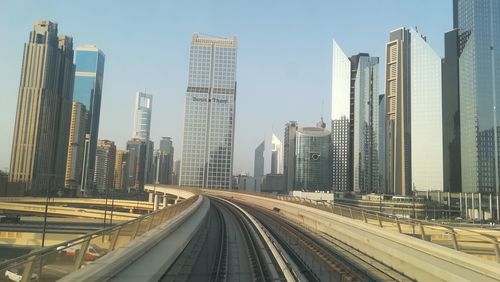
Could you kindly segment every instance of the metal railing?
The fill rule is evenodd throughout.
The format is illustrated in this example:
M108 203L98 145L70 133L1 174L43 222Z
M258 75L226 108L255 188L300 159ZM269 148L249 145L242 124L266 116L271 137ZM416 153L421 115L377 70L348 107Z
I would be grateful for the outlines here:
M129 221L106 228L57 245L35 250L25 255L0 263L0 282L4 279L8 281L8 274L12 277L17 274L22 277L22 281L38 280L49 281L55 281L83 267L90 262L98 259L102 257L106 254L120 247L125 245L129 242L171 219L189 207L198 199L198 194L179 203Z
M494 260L500 263L500 231L494 230L483 229L479 231L472 228L459 228L452 226L412 218L400 217L371 210L344 205L336 203L318 202L312 200L297 197L277 195L259 195L262 196L295 203L316 208L342 216L357 220L391 230L443 246L491 260Z

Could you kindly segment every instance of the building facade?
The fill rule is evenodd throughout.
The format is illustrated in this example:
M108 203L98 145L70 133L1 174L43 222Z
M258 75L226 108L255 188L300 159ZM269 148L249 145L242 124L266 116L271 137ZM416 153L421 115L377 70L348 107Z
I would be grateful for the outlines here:
M413 29L400 28L390 33L390 40L386 45L386 175L388 191L397 195L411 195L414 191L443 190L443 150L442 127L442 97L441 74L441 59L426 42L426 38Z
M264 174L264 167L265 161L264 157L265 145L265 141L263 140L255 150L254 157L254 175L253 175L256 179L260 179Z
M140 139L134 138L127 142L127 151L129 152L127 180L128 190L143 191L145 182L145 170L146 154L147 148L146 142Z
M154 152L154 159L153 163L154 169L154 179L155 183L166 184L173 184L173 172L174 160L173 162L174 150L173 143L171 137L163 137L160 141L160 148Z
M114 142L109 140L98 140L96 151L96 157L94 179L94 186L99 194L105 194L108 189L112 189L114 185L114 175L115 165L116 151L116 147Z
M332 81L332 107L331 118L332 166L332 188L336 191L352 191L352 146L351 121L354 117L354 113L351 110L351 63L348 57L344 53L337 43L333 41Z
M274 134L272 134L272 138L271 142L272 146L271 157L271 174L283 174L283 146L281 140Z
M295 121L290 121L285 125L284 142L284 167L283 180L285 191L293 191L295 187L295 180L296 158L295 154L296 148L296 138L298 127L298 123Z
M191 44L188 83L186 93L183 146L180 181L180 186L190 186L212 188L230 189L233 164L236 90L236 71L237 41L236 37L227 39L204 37L194 33Z
M44 194L47 188L60 189L64 187L68 143L74 79L73 48L72 37L58 36L58 27L56 23L45 20L40 20L35 24L28 41L24 46L24 52L13 139L10 167L9 182L18 183L24 187L25 192L35 195Z
M83 162L83 157L85 146L85 137L88 113L84 105L78 102L73 102L72 105L69 137L67 159L65 181L65 187L75 191L80 188L81 179Z
M75 53L75 61L76 65L74 89L73 101L83 104L88 112L86 128L86 134L88 134L88 148L85 152L83 167L82 172L80 189L83 194L92 194L93 185L96 150L98 137L101 105L103 81L105 57L103 52L95 46L91 45L76 46Z
M137 138L143 140L149 140L150 138L151 119L152 113L152 108L153 96L142 92L136 92L135 103L134 115L133 138Z
M447 52L445 59L453 65L444 65L447 72L457 84L451 83L451 87L457 87L458 91L451 98L454 103L447 120L453 123L455 132L445 137L450 150L449 157L444 163L450 164L459 147L461 156L461 187L463 192L474 192L499 193L500 180L499 163L500 128L498 124L500 117L500 72L498 68L500 64L500 56L495 53L500 44L500 2L491 0L453 0L453 24L454 30L448 36L445 48ZM459 184L452 178L448 178L450 190L455 190L454 186ZM457 115L456 104L456 95L458 95L459 122L453 119ZM448 171L455 172L458 168L451 167ZM460 139L454 137L459 135Z
M116 153L114 169L114 176L113 187L116 189L122 190L126 190L128 187L128 173L129 169L128 166L129 152L126 150L116 150Z
M296 190L309 191L330 191L332 186L332 161L331 132L321 127L304 127L298 129L296 134L296 149L295 153L296 157L295 186Z
M378 158L379 166L378 164L379 170L379 189L378 193L381 194L387 193L386 189L387 185L386 181L385 168L386 164L385 159L385 127L386 105L385 94L381 94L383 95L379 95L379 128L378 132L379 132L378 136L379 160Z
M332 117L333 189L339 191L354 191L359 193L374 192L379 190L379 128L379 117L378 102L379 96L378 80L379 57L371 57L366 53L359 53L348 58L334 40L333 53L332 101Z

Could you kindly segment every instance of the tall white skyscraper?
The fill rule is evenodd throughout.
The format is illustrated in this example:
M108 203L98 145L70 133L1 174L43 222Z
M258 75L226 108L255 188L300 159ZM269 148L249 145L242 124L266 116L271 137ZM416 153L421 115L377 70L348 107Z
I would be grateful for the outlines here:
M149 140L150 136L151 119L152 109L152 105L153 97L152 95L140 92L136 92L135 107L134 113L134 117L133 138L137 138L143 140Z
M233 37L229 39L201 36L195 32L192 38L190 54L188 84L186 92L183 149L181 165L180 185L200 187L229 189L231 185L231 180L233 165L235 104L236 98L236 72L237 38Z
M275 134L272 134L272 142L271 163L271 174L282 174L283 172L283 147L282 143L279 139Z
M332 85L332 133L332 142L333 164L333 180L332 185L333 190L342 191L347 191L352 189L352 173L350 167L350 143L353 143L350 139L350 120L353 119L353 114L350 109L350 91L351 69L351 63L349 59L344 53L337 43L333 40Z
M372 57L367 53L359 53L348 58L334 41L333 55L332 104L332 132L333 154L333 189L338 190L352 190L356 192L379 192L379 153L378 136L379 130L378 126L379 120L378 105L379 101L378 76L379 57Z

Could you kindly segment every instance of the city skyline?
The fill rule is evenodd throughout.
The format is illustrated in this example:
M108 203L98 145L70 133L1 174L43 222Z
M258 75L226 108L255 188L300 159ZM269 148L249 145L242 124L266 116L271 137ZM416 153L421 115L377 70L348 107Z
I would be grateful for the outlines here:
M98 11L97 20L88 27L78 26L78 21L67 17L63 12L69 8L64 3L50 4L45 7L24 3L2 2L3 28L8 56L0 58L10 67L0 69L2 90L8 109L2 113L0 129L5 137L0 142L0 169L8 168L15 112L15 105L21 62L22 42L26 41L26 34L37 19L47 18L59 22L63 33L70 34L76 39L75 45L94 44L106 52L106 81L104 85L99 137L115 141L118 148L124 148L132 129L131 124L118 128L114 125L123 120L133 121L132 110L135 90L141 89L155 94L156 108L164 108L164 113L156 113L152 121L151 140L157 140L162 136L172 136L177 149L175 159L180 159L182 136L182 112L184 85L187 78L186 62L188 58L185 50L192 32L198 31L225 36L238 35L244 47L239 59L240 70L238 74L239 81L238 118L235 143L240 145L235 146L235 166L233 172L253 171L253 150L247 150L274 131L281 139L286 121L293 119L305 124L314 124L323 99L325 105L329 104L330 85L331 39L335 38L340 41L347 55L351 55L360 50L366 51L375 56L383 57L384 42L389 31L401 26L417 26L428 36L430 44L442 56L444 32L451 29L451 3L429 3L437 8L423 20L421 16L426 10L419 5L411 3L403 4L395 3L396 8L407 8L410 14L405 17L396 17L371 27L364 21L350 30L344 30L334 23L346 18L328 4L309 5L304 2L293 3L285 9L293 14L303 13L309 21L313 14L322 10L329 11L337 15L337 20L326 20L326 14L321 13L318 20L314 20L302 27L298 23L287 27L282 23L265 32L256 27L253 31L240 19L234 27L223 25L231 19L216 20L205 18L182 27L173 26L168 29L180 35L181 40L169 40L167 45L172 55L159 57L161 61L173 63L171 68L163 67L149 56L125 55L129 48L116 49L124 46L119 39L115 44L110 41L124 35L118 26L103 24L104 15ZM251 109L260 100L269 97L272 106L287 96L291 97L284 108L264 119L252 113ZM285 38L275 32L280 29L295 31L299 38L310 38L310 42L297 45L296 38ZM157 47L134 43L142 37L133 31L130 38L134 39L130 48L152 48L150 54L159 55ZM7 11L22 9L27 5L33 6L24 19L14 19ZM135 65L137 69L148 69L142 66L154 66L151 70L140 75L135 83L120 80L122 76L126 78L140 73L132 70ZM263 16L266 23L274 23L273 16L279 5L271 4L266 10ZM262 48L255 49L258 39L277 43L267 55ZM225 9L236 8L240 17L247 7L242 4L229 4ZM352 36L353 32L361 29L368 29L366 37L361 40ZM100 23L104 29L101 35L91 31ZM264 58L269 71L260 71ZM306 91L312 91L307 101L301 98ZM323 105L323 116L328 116L329 109ZM177 126L162 127L166 120ZM368 7L377 8L366 1L358 1ZM290 15L283 18L287 24L294 18ZM188 8L187 4L173 7L182 10ZM134 8L128 7L123 11L126 16ZM341 3L340 8L349 8L352 4ZM257 52L265 55L259 60L255 60ZM265 125L258 128L251 126L255 122ZM307 50L318 54L314 56L300 50ZM123 22L127 17L113 15ZM131 65L123 72L123 63ZM114 31L118 34L112 37L109 31ZM119 99L117 108L112 101ZM265 172L271 171L267 162ZM162 74L151 76L154 71ZM145 10L138 9L141 16ZM258 12L255 7L249 12ZM102 8L110 8L109 3ZM291 81L291 86L283 86ZM284 40L290 44L279 43ZM161 7L167 4L156 4ZM284 53L278 56L276 52Z

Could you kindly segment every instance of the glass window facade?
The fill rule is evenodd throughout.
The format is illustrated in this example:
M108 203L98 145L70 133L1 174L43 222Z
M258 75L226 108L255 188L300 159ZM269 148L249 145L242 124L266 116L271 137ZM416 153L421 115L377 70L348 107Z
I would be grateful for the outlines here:
M87 157L85 157L86 163L84 169L86 175L82 175L85 179L81 188L83 190L90 189L93 182L94 174L96 149L98 136L101 104L102 90L104 69L105 57L102 51L94 46L89 45L78 46L75 50L75 65L76 69L73 96L73 101L82 103L88 110L87 127L86 134L90 134L89 149L86 151Z
M498 121L500 117L500 66L500 56L494 53L500 45L500 1L488 0L455 0L454 5L454 28L458 28L459 58L460 126L462 177L462 191L467 192L499 192L499 146L500 142Z
M299 190L308 191L315 191L319 190L324 191L330 191L332 186L331 153L331 135L329 131L322 128L310 127L299 128L296 137L296 150L295 154L296 158L295 183L295 188Z
M207 38L194 34L191 46L189 67L188 84L186 94L184 128L183 150L181 168L180 185L200 187L230 189L231 181L233 162L234 132L235 102L236 92L236 55L237 51L236 38L229 39Z

